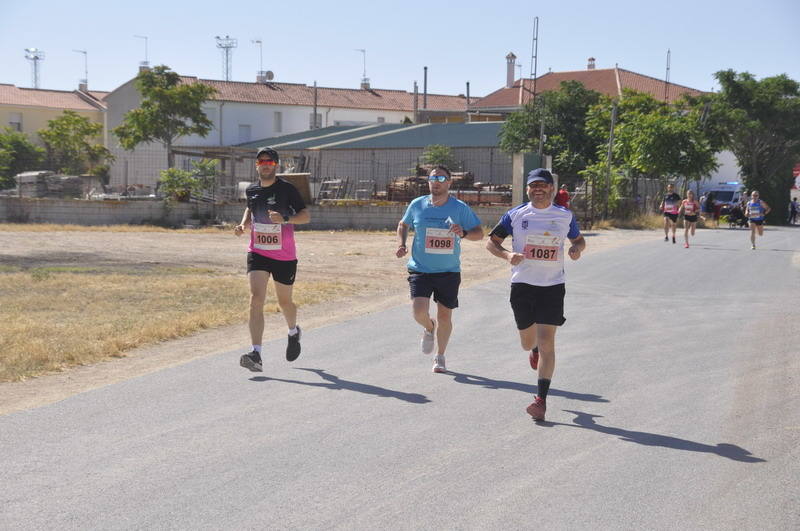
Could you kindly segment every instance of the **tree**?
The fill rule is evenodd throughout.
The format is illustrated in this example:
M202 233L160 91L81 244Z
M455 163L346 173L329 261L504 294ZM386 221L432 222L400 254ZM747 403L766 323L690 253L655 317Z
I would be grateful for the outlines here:
M156 141L165 146L168 156L168 168L174 167L174 156L172 152L172 146L175 140L183 136L195 134L205 138L211 130L213 125L202 110L201 105L215 93L213 87L200 83L183 83L177 73L173 72L166 66L160 65L152 69L140 72L136 79L135 84L142 97L141 106L126 113L122 124L113 130L123 148L131 151L140 143Z
M215 159L204 159L192 162L193 167L191 171L182 170L177 168L171 168L161 171L161 179L159 185L159 190L169 198L184 201L188 200L191 194L195 194L203 191L212 189L215 183L218 174L217 167L219 161Z
M774 223L785 223L790 188L793 182L792 167L800 158L800 84L783 74L758 80L749 72L737 73L731 69L714 74L722 87L719 93L707 97L704 103L708 101L708 121L710 129L718 133L722 144L736 155L747 190L759 190L761 197L774 209L767 219Z
M443 145L433 144L425 147L423 152L422 159L424 164L435 165L443 165L452 168L456 163L451 147Z
M48 127L37 132L47 148L48 167L49 166L63 173L77 175L92 171L96 166L104 162L113 160L113 156L105 146L96 142L99 138L103 129L102 124L96 123L72 110L65 110L58 118L48 121Z
M587 111L601 100L601 94L595 91L586 89L582 83L575 81L566 81L561 83L560 89L538 95L535 101L526 105L522 110L510 115L501 129L500 138L500 147L508 153L538 151L541 125L543 120L546 139L544 143L544 153L549 154L553 157L553 171L558 174L562 181L575 181L579 172L597 160L596 151L597 144L586 132L586 122Z
M0 189L13 188L16 184L14 176L21 172L41 169L41 165L44 158L44 149L31 143L25 134L15 131L10 128L6 128L0 135Z
M679 177L698 180L717 168L715 147L697 116L680 105L668 104L657 100L648 94L625 90L617 103L618 109L614 132L611 174L611 190L607 190L612 209L620 197L632 195L631 177L639 176L664 179ZM592 108L587 119L589 133L598 144L598 162L588 167L583 175L602 185L605 194L605 179L609 170L607 145L610 127L613 101L605 97L602 102Z

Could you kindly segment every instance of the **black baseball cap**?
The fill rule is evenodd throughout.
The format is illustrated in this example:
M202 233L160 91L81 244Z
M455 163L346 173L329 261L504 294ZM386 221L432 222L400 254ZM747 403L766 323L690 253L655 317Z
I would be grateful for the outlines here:
M543 168L539 168L531 171L528 175L527 180L527 184L531 184L533 182L542 181L553 185L554 181L552 175L549 171Z
M276 162L279 162L279 156L277 151L269 147L259 147L256 157L257 160L261 155L269 155L270 159Z

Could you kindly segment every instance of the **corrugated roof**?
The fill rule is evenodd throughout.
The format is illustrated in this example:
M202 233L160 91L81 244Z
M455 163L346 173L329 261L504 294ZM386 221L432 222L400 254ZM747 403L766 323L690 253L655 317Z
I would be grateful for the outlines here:
M104 108L103 104L99 101L92 103L81 97L77 91L64 91L26 88L22 88L9 84L0 84L0 105L25 106L58 109L67 109L81 111L98 111Z
M562 81L579 81L588 89L593 90L615 98L621 94L621 90L627 88L650 94L660 100L664 100L665 81L619 68L557 72L549 72L536 79L536 93L559 90ZM533 79L522 79L515 82L513 87L500 89L484 97L477 103L469 106L475 110L512 108L520 105L520 91L525 102L529 101L533 87ZM671 102L677 100L682 94L701 95L702 91L669 82L667 86L667 100ZM524 84L521 92L520 83Z
M338 130L334 127L323 128L294 135L287 135L261 141L251 142L246 146L240 147L258 147L267 145L279 150L294 150L313 149L319 146L342 142L365 137L369 137L397 130L409 126L404 124L374 124L365 126L349 126L345 129ZM298 138L285 138L294 136Z
M199 82L215 88L217 93L212 99L244 103L312 106L314 102L314 87L303 84L281 83L257 83L200 79L188 76L181 76L182 81L189 83ZM317 106L324 107L351 108L413 112L413 104L414 94L406 91L381 89L353 89L317 87ZM456 96L433 94L427 94L427 109L441 111L464 111L466 107L466 98L460 95ZM418 105L421 110L423 102L423 94L418 94ZM480 99L471 97L471 104Z

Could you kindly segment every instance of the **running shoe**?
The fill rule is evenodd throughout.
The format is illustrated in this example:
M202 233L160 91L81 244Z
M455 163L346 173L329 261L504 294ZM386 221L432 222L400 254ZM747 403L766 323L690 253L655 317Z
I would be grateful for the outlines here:
M240 358L240 365L243 367L248 369L253 372L263 372L262 363L261 357L258 351L253 350L250 353L242 355Z
M674 244L676 243L676 239L673 235L672 239L672 243Z
M531 368L535 371L538 369L539 355L538 347L534 347L534 348L529 355L529 360Z
M301 336L301 330L299 326L297 326L298 333L294 335L288 335L288 341L286 349L286 360L290 362L294 361L299 357L301 350L300 340Z
M664 241L666 242L670 241L669 240L668 236L665 236Z
M421 349L424 354L431 354L434 348L435 337L435 333L436 321L432 320L434 327L432 331L423 330L423 335L421 341Z
M434 363L432 368L432 372L437 373L446 373L445 358L444 354L439 354L434 357Z
M526 408L526 412L535 420L539 421L543 421L545 419L546 405L546 401L538 396L536 396L533 403L532 403Z
M685 243L684 247L688 249L689 248L689 244L687 243Z
M751 250L755 250L756 248L756 246L754 244L751 246Z

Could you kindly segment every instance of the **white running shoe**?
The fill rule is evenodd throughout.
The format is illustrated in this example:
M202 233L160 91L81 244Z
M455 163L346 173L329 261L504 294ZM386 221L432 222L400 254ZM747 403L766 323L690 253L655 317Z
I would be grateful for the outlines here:
M434 327L432 331L423 330L423 335L421 339L421 351L425 354L430 354L433 352L435 340L436 322L432 320Z
M446 373L445 358L446 357L442 354L434 356L434 363L432 369L433 373Z

